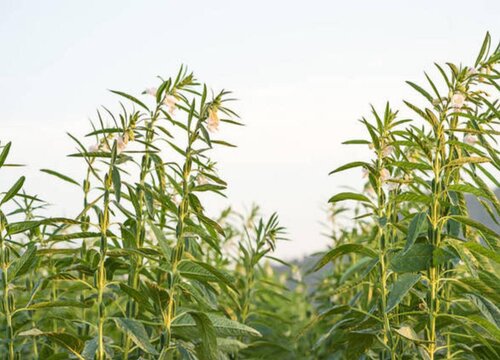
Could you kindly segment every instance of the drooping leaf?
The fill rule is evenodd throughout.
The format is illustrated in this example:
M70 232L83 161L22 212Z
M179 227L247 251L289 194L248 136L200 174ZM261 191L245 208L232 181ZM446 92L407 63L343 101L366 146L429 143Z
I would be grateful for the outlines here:
M350 253L357 253L365 255L373 258L377 256L376 252L369 248L363 245L359 244L342 244L327 252L315 265L312 270L315 271L319 270L331 261L345 254Z
M420 279L422 275L418 274L406 273L399 276L397 280L393 285L392 289L389 294L385 311L387 313L396 307L402 301L404 297Z
M412 272L422 271L427 269L431 262L433 250L433 246L429 244L423 243L417 243L412 246L406 252L402 251L397 252L392 259L390 263L391 268L397 273Z
M36 254L37 250L35 246L30 245L21 257L17 258L11 265L9 269L9 280L13 280L21 276L31 269L37 260Z
M3 148L1 153L0 154L0 168L3 166L8 156L11 146L11 142L8 142Z
M350 192L344 192L336 195L330 198L328 202L331 203L335 203L343 201L350 200L358 201L366 203L371 204L371 203L370 199L365 196L361 194Z
M9 189L0 202L0 206L1 205L5 203L14 197L19 191L22 187L25 181L25 177L21 176L11 188Z
M217 360L217 338L215 330L213 325L211 321L208 316L204 313L200 312L191 312L189 313L194 320L197 326L201 342L197 347L198 352L200 359L205 360Z
M53 170L47 169L40 169L40 171L56 177L70 183L80 186L80 184L75 180L71 178L70 177L60 173Z
M158 353L154 347L150 342L149 337L143 324L135 319L127 318L121 318L115 317L111 319L113 319L118 327L131 338L134 343L140 348L144 351L150 354L154 355L158 355Z
M427 216L426 212L422 211L414 215L410 223L408 230L405 247L403 252L406 253L414 243L418 236L424 229L424 225L426 224Z

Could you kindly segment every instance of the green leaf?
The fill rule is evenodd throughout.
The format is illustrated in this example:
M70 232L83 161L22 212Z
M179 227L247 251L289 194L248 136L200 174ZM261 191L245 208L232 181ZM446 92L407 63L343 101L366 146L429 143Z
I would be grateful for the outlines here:
M366 145L370 144L370 141L361 139L358 139L354 140L350 140L342 142L342 144L349 145L353 145L351 144L358 145Z
M483 197L488 198L490 197L486 194L480 189L473 186L469 184L452 184L448 186L448 190L450 191L454 191L459 192L472 194L478 197Z
M420 280L421 276L420 274L415 274L407 273L398 277L397 281L395 282L391 291L389 294L387 304L385 311L387 313L393 309L401 302L404 297L419 280Z
M418 85L412 82L408 81L405 82L408 84L416 90L421 94L431 103L433 102L433 98L428 92Z
M487 32L484 40L478 55L475 62L475 66L478 66L481 62L482 61L485 54L490 45L491 39L489 32Z
M0 154L0 168L3 166L6 160L10 150L11 146L11 142L8 142L3 148L1 153Z
M29 230L33 229L38 226L40 225L40 221L28 220L30 221L25 221L9 223L7 227L7 233L11 235L20 233Z
M488 249L482 245L481 244L470 241L464 244L464 246L468 249L474 254L479 254L486 257L491 260L497 263L498 264L500 264L500 255L498 252Z
M75 355L80 359L84 359L80 354L84 346L83 341L79 339L75 336L71 334L67 333L59 332L43 332L38 329L34 328L20 333L19 332L19 336L32 336L37 337L39 336L44 337L56 343L69 351L74 355Z
M21 276L31 269L37 260L36 254L37 250L35 246L30 245L21 257L17 258L11 265L9 268L9 280L13 280L20 276Z
M207 315L201 312L191 312L189 313L194 320L197 326L201 340L201 344L198 344L197 348L200 359L205 360L217 360L217 338L215 329L212 323Z
M203 185L198 185L192 188L192 191L195 192L199 192L212 191L217 192L226 189L226 186L217 185L213 184L201 184Z
M373 258L377 257L377 253L371 249L363 245L359 244L343 244L334 248L326 253L316 264L311 271L317 271L323 267L331 261L345 254L350 253L357 253L365 255Z
M494 325L500 328L500 311L496 305L492 302L484 297L478 294L469 293L465 295L480 311L484 317Z
M395 254L390 263L391 267L394 271L398 273L411 272L415 272L419 271L426 270L430 264L432 258L433 248L432 244L421 243L417 243L412 246L406 251L400 251Z
M361 162L357 161L359 162L352 162L339 167L329 173L329 175L346 170L353 168L360 167L362 167L369 168L369 164L365 162Z
M153 222L148 220L148 223L152 230L160 247L161 251L166 259L170 262L171 256L171 250L169 246L168 242L164 234Z
M131 95L125 93L120 91L110 90L111 92L126 98L137 104L146 110L149 111L149 109L146 105L136 98Z
M227 353L234 354L248 347L248 345L238 340L229 338L217 338L217 346L220 351Z
M464 158L459 158L451 161L446 164L445 167L449 167L458 166L466 164L474 164L490 162L490 159L485 157L462 157Z
M178 268L181 276L185 278L198 280L204 282L220 282L219 278L197 262L192 261L188 260L184 260L179 263Z
M393 328L394 331L399 335L409 340L417 342L422 342L422 341L412 327L408 326L403 326L399 328Z
M0 203L0 205L1 205L5 203L14 197L19 191L22 187L25 181L25 177L23 176L21 176L16 182L9 190L5 195Z
M158 353L149 340L149 337L142 323L134 319L126 318L119 318L115 317L111 319L113 319L118 327L131 338L134 343L140 348L144 351L150 354L154 355L158 355Z
M75 180L65 175L60 173L53 170L47 169L40 169L40 171L59 178L67 182L80 186L80 184Z
M222 270L219 270L207 263L199 261L192 261L203 268L208 271L218 279L218 281L225 284L237 292L238 292L236 285L236 279L230 274Z
M499 234L495 231L489 228L483 224L477 221L470 218L464 216L454 215L449 217L450 218L463 224L474 228L477 230L481 231L483 234L491 236L495 238L499 238Z
M115 166L113 166L112 171L112 180L114 191L115 197L118 203L119 201L120 203L121 195L121 179L119 169Z
M57 300L55 301L45 301L32 304L25 309L28 310L35 310L49 308L53 308L72 307L85 308L90 306L86 304L78 301L64 300Z
M95 337L91 339L86 341L85 344L84 348L81 354L82 357L86 360L94 360L98 347L98 337Z
M350 192L344 192L335 195L329 199L328 203L334 203L342 201L351 200L359 201L364 202L371 204L371 203L370 199L365 196L361 194Z
M258 331L253 328L222 316L211 314L207 314L215 329L218 337L232 337L249 336L258 337L262 336ZM189 334L196 329L196 325L191 316L186 314L186 315L176 318L172 324L172 329L178 331L184 331Z
M410 223L408 230L406 242L404 250L404 253L406 253L414 243L418 236L424 229L424 225L426 224L427 216L426 212L422 211L414 215Z

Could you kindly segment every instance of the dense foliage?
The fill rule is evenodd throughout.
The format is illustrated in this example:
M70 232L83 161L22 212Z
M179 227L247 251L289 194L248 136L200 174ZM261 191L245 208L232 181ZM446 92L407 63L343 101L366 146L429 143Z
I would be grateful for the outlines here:
M491 187L499 187L498 174L500 167L496 138L500 121L499 80L500 47L493 48L488 34L473 66L437 65L440 83L426 75L428 85L409 84L423 99L405 103L417 118L401 118L388 104L381 113L373 109L372 120L362 119L368 139L349 140L346 144L370 147L374 155L372 161L355 161L339 167L331 173L362 168L368 181L362 192L342 192L331 197L331 249L304 264L289 264L272 256L275 246L286 237L276 214L264 218L256 206L243 215L229 208L216 217L207 215L203 205L211 195L223 195L227 184L218 176L211 150L218 146L234 146L218 137L217 128L239 124L237 115L229 108L230 92L211 93L182 67L178 74L137 97L113 90L124 101L118 114L104 108L99 110L91 132L83 140L71 135L78 152L68 155L81 162L85 177L81 180L72 179L59 170L41 170L73 185L83 194L80 212L71 218L42 217L45 202L23 191L24 177L4 189L0 201L0 255L1 275L0 358L5 359L368 359L495 359L500 357L499 264L499 234L468 215L467 199L474 196L496 223L500 212L500 204ZM10 142L0 147L0 172L16 164L9 163ZM354 209L339 206L343 201L356 201ZM355 220L346 224L341 218L353 212Z

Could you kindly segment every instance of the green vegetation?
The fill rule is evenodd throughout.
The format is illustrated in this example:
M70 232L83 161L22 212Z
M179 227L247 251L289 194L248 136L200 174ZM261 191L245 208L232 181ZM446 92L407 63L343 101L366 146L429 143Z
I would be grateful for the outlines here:
M373 110L370 119L361 118L367 136L344 143L371 148L373 160L352 162L335 169L332 173L363 169L368 182L362 192L341 192L329 198L331 248L309 261L310 265L289 264L273 256L276 245L287 237L275 213L266 219L256 206L246 215L228 208L217 216L208 216L203 205L209 195L223 196L227 183L218 176L211 149L233 145L217 136L218 127L240 125L237 115L230 109L230 92L211 93L184 69L138 96L112 91L124 101L118 114L103 107L84 140L70 134L78 150L69 156L82 163L84 179L70 179L63 171L42 169L47 175L72 184L82 195L81 209L73 218L43 217L40 211L46 204L39 198L23 191L24 177L0 190L0 258L1 273L0 354L1 359L201 359L500 359L499 234L469 216L466 199L476 198L496 224L500 214L500 203L491 188L499 186L498 127L500 122L499 47L492 48L489 33L473 66L436 65L439 81L426 75L426 86L408 82L418 95L404 104L416 118L402 118L388 105L381 111ZM10 143L0 146L0 175L16 164L9 163Z

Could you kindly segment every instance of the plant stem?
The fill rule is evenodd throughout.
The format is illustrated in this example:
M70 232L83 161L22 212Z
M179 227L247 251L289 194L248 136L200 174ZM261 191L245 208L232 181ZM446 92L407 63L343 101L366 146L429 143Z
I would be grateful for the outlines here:
M14 360L14 348L13 343L14 337L14 333L12 325L11 307L9 299L9 290L8 267L8 254L2 233L3 233L3 228L0 228L0 241L1 259L2 273L3 295L3 307L5 315L7 325L5 330L6 332L6 338L8 345L9 360Z
M149 148L154 138L154 124L158 118L160 105L157 105L156 109L149 123L147 124L146 129L145 152L141 162L141 168L139 178L140 187L138 189L138 206L137 221L135 243L135 247L138 248L142 247L143 243L145 224L145 219L143 210L144 206L144 192L143 188L145 184L146 177L150 167L150 163ZM139 282L139 275L142 264L142 258L139 256L133 256L132 258L130 275L128 279L128 285L137 290ZM135 301L133 299L129 299L127 303L127 317L135 317L136 311ZM125 335L125 341L123 355L123 359L125 360L129 358L130 347L132 343L129 335Z
M380 306L380 310L383 320L383 327L384 331L383 338L384 343L387 347L391 348L390 353L391 359L395 359L395 356L392 350L392 340L391 329L388 315L386 311L388 291L387 286L387 278L386 253L386 231L378 224L379 257L380 277L380 293L381 299ZM385 199L385 195L382 188L382 180L380 177L377 182L377 197L378 201L377 216L379 222L386 215L384 211ZM377 162L378 168L382 169L383 165L381 153L379 151Z
M441 157L444 157L444 151L443 146L444 142L442 124L435 128L436 140L436 152L433 164L434 177L431 213L431 222L432 230L431 243L434 249L439 248L441 236L440 220L441 216L440 197L442 193L441 176L442 167L441 162ZM439 313L439 303L438 292L440 279L439 266L435 262L434 256L432 256L429 272L430 287L429 326L429 355L431 360L434 360L436 348L436 318Z
M103 297L106 286L106 273L105 264L107 249L107 233L109 225L109 199L110 189L112 185L112 169L114 165L113 160L109 167L109 171L104 180L104 188L103 209L100 221L101 240L100 243L100 257L98 265L97 281L98 295L97 303L98 309L98 345L97 360L105 360L104 333L104 324L106 320L105 310L105 306L103 301Z
M198 135L200 120L198 122L194 131L190 130L191 114L187 128L188 142L186 150L185 160L182 171L182 199L178 209L178 220L176 230L176 245L172 255L172 275L168 285L168 291L169 297L167 307L167 311L164 317L164 322L166 333L166 343L168 348L170 346L171 336L171 324L175 313L176 289L178 279L177 272L178 263L182 260L184 251L184 236L186 220L189 216L189 199L190 189L189 182L191 174L192 164L192 146Z

